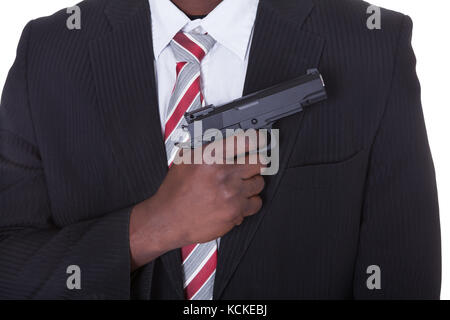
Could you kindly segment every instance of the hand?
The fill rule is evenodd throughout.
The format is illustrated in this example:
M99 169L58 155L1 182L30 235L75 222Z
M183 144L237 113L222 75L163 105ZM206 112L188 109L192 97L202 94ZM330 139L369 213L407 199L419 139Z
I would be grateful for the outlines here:
M151 261L165 252L194 243L204 243L218 238L229 232L233 227L242 223L245 218L258 212L262 206L262 201L259 195L264 187L264 179L260 174L263 167L261 163L249 164L249 157L246 156L245 164L185 164L173 165L157 193L153 197L134 207L130 220L130 242L132 261L132 266L136 268ZM252 151L257 144L247 141L245 149L247 153ZM216 143L226 143L218 140ZM236 139L234 136L227 139ZM184 152L192 152L190 149Z

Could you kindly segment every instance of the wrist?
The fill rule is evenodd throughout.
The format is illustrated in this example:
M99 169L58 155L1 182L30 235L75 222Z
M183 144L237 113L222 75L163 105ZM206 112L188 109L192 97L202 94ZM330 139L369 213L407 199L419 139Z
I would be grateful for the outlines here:
M152 261L167 252L176 248L175 242L170 233L171 229L169 224L165 220L165 210L160 204L157 197L155 196L135 206L130 215L130 227L129 232L131 261L132 271Z

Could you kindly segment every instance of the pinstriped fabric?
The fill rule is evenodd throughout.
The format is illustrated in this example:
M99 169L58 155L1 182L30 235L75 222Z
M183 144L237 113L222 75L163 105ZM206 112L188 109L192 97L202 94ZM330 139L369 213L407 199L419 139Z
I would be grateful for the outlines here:
M382 9L382 32L365 28L367 3L353 0L261 0L249 59L245 95L303 74L307 67L319 66L333 98L312 111L300 122L294 117L282 124L282 132L301 126L300 135L284 134L290 167L301 170L280 171L282 183L265 190L267 212L250 218L221 242L221 255L214 281L206 281L205 286L214 283L214 298L227 300L248 299L439 299L441 276L439 214L434 169L424 125L413 51L410 45L412 21L407 17ZM150 10L147 0L97 0L81 2L84 28L76 32L62 32L67 18L66 10L34 21L26 27L4 89L0 111L0 299L178 299L182 293L181 264L178 253L166 255L135 272L130 279L129 224L131 210L124 207L143 201L156 192L166 175L167 160L161 137L152 51ZM82 290L66 290L66 267L74 263L82 268ZM367 266L377 263L382 267L382 290L367 290ZM338 162L359 150L367 150L355 159ZM281 263L284 256L289 256L289 263Z
M179 128L185 124L184 113L201 107L204 101L200 88L200 64L203 59L215 44L215 40L210 36L206 34L201 34L185 33L179 32L170 43L171 47L176 59L178 62L176 68L177 76L176 82L169 103L169 107L166 114L165 143L167 158L170 167L176 155L178 150L174 143L178 142L184 142L189 136ZM188 247L182 248L183 285L187 299L195 299L210 300L213 296L213 287L217 262L217 243L215 240L210 242L202 244L194 244Z

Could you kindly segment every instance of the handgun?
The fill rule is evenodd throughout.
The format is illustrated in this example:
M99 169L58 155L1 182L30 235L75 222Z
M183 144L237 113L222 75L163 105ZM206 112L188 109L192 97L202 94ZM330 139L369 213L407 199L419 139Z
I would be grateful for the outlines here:
M305 107L327 99L327 95L324 81L320 73L317 69L309 69L306 74L297 78L251 94L240 98L224 105L219 106L209 105L190 112L186 112L184 116L187 124L183 126L184 130L189 132L191 140L184 144L183 148L187 146L193 148L205 143L210 142L204 135L207 130L214 129L221 131L224 137L226 137L227 129L240 129L244 130L253 129L272 129L274 123L278 120L303 111ZM202 121L201 131L194 130L196 122Z

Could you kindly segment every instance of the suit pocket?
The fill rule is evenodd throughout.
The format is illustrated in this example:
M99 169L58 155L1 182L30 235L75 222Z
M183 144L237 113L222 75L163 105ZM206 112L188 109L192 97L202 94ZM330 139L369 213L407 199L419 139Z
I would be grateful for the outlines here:
M359 180L365 172L368 158L368 153L365 148L345 160L338 162L317 164L293 167L288 167L285 171L281 183L282 189L286 188L286 190L323 189L340 188L350 184L354 183L355 179Z

